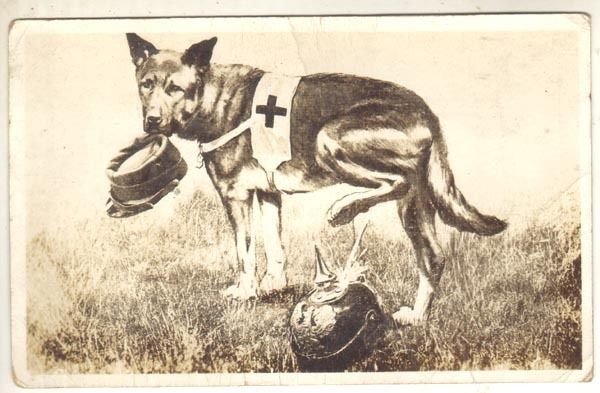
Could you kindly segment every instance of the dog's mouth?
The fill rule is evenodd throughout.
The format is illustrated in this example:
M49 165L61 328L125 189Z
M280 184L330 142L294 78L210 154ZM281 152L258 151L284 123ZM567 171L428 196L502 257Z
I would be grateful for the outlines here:
M170 123L165 126L158 124L146 124L145 127L144 131L149 134L160 134L164 135L168 137L172 135L174 132L174 128Z

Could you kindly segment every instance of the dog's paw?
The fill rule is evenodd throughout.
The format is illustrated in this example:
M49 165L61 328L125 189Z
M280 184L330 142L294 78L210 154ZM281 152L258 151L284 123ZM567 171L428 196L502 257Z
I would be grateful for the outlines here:
M248 284L242 285L242 283L232 285L221 292L222 296L230 299L237 300L247 300L252 299L257 297L257 293L255 285Z
M392 315L393 320L398 327L410 325L415 326L421 326L426 322L426 318L418 313L415 312L412 307L402 306L399 310Z
M284 272L274 274L267 272L262 279L260 283L259 289L261 293L266 294L281 290L287 287L287 280L286 276Z
M347 204L343 204L338 201L331 206L327 213L327 219L330 225L334 227L344 225L349 223L360 213L366 211L358 208L356 203Z

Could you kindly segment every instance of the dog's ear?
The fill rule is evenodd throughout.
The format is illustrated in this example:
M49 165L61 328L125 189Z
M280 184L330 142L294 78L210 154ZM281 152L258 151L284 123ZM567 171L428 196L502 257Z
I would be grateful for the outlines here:
M217 41L216 37L210 38L212 39L202 41L193 45L186 50L182 57L182 63L188 65L192 66L193 65L199 68L209 65L212 55L213 49Z
M146 41L134 33L126 33L128 43L132 60L135 66L138 67L150 56L157 53L158 51L151 42Z

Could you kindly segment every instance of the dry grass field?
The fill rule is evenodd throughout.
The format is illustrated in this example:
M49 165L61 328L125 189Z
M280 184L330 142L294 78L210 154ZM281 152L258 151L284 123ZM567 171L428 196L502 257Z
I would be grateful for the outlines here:
M167 226L143 226L144 214L123 221L106 217L75 223L60 231L42 232L33 237L27 248L27 298L28 366L33 373L96 373L281 372L298 371L288 340L288 317L295 302L310 288L313 269L312 239L309 234L291 229L284 218L284 242L289 261L287 274L292 286L282 293L250 302L225 301L218 292L235 279L233 240L220 203L199 193L189 202L181 205ZM581 368L579 206L567 209L550 207L550 212L522 227L489 239L453 231L444 247L448 262L428 325L421 327L390 328L369 357L352 366L351 370L375 371ZM403 233L393 240L369 230L363 242L366 248L364 259L370 267L369 280L381 297L387 313L413 301L417 281L412 251ZM348 254L352 239L351 227L324 230L319 235L327 258L342 261ZM259 256L259 269L264 269L264 257Z

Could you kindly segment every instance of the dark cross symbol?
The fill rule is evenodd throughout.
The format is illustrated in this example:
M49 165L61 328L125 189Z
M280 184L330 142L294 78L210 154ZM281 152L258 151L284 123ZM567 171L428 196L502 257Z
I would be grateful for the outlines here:
M275 116L286 116L287 112L286 108L276 106L277 97L272 95L268 95L267 105L256 105L256 114L265 114L265 127L269 128L273 128Z

